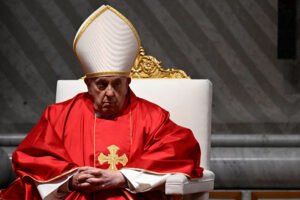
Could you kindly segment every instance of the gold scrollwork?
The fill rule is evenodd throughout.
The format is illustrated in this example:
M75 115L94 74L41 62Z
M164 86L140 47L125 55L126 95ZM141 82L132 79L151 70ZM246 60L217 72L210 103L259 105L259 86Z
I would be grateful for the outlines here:
M190 79L190 78L184 71L177 69L169 68L171 69L165 69L160 66L161 62L159 61L154 57L149 55L145 55L145 51L141 46L139 50L139 54L137 57L131 70L130 77L135 79L148 78L164 78L179 79L183 78Z

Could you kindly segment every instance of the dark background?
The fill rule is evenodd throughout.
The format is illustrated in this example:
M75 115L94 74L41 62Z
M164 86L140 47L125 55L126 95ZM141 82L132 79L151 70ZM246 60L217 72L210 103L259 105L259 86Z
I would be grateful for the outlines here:
M299 59L289 60L281 60L277 58L277 0L271 0L196 0L144 0L140 1L128 0L124 1L68 0L52 0L48 1L36 0L0 0L1 11L0 26L0 62L1 66L0 77L0 111L0 133L21 132L28 132L37 121L45 106L54 102L56 83L57 79L78 79L82 74L80 68L72 50L72 44L76 31L85 18L94 10L104 3L108 3L120 11L132 21L140 35L142 43L147 53L160 59L165 67L175 67L183 69L193 78L208 78L214 83L213 133L261 133L292 134L299 133L300 127L300 108Z
M28 132L37 121L45 106L54 102L56 83L57 79L76 79L82 76L80 68L72 50L72 44L76 31L85 18L103 3L108 3L120 11L132 21L140 35L142 43L147 53L160 59L165 67L175 67L183 69L193 78L208 78L214 83L213 133L261 133L292 134L299 133L300 127L300 82L299 59L281 60L277 58L277 16L278 5L276 0L163 0L122 1L70 0L30 0L0 0L0 62L1 66L0 77L0 133L23 132ZM299 48L299 36L296 44Z

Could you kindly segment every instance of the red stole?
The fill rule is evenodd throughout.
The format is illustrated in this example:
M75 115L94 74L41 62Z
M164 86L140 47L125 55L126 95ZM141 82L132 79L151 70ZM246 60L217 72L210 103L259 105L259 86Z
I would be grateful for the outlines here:
M128 157L130 154L131 139L132 132L130 123L131 119L130 118L131 113L129 110L129 113L125 115L121 115L114 119L105 119L96 117L95 122L95 134L94 138L95 142L94 144L95 148L95 167L104 169L108 169L110 166L110 169L114 170L123 168L128 162Z

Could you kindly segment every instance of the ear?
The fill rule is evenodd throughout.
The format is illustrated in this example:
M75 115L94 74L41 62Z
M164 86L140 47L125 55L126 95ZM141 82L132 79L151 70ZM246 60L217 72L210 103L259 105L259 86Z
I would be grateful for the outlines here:
M90 93L91 95L91 88L90 90L91 80L87 78L85 78L84 81L87 87L89 95Z
M90 82L89 79L85 78L84 77L84 81L87 86L89 86Z
M129 85L131 82L131 78L129 76L127 79L127 84Z

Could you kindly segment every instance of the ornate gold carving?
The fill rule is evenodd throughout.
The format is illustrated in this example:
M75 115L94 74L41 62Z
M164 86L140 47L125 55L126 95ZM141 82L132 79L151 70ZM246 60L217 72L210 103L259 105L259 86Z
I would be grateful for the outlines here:
M145 50L141 47L140 46L139 54L136 59L134 65L131 70L131 75L130 73L131 78L137 78L135 79L146 78L173 78L171 79L180 78L186 78L190 79L190 78L184 71L177 69L169 68L171 69L165 69L160 66L161 62L159 61L154 57L149 55L145 55Z
M123 154L123 155L119 157L116 153L119 149L120 148L115 145L110 145L107 149L109 150L109 154L107 156L102 153L101 152L98 158L99 163L102 164L106 162L110 165L108 169L113 170L117 170L116 164L121 163L124 167L128 161L126 154Z

